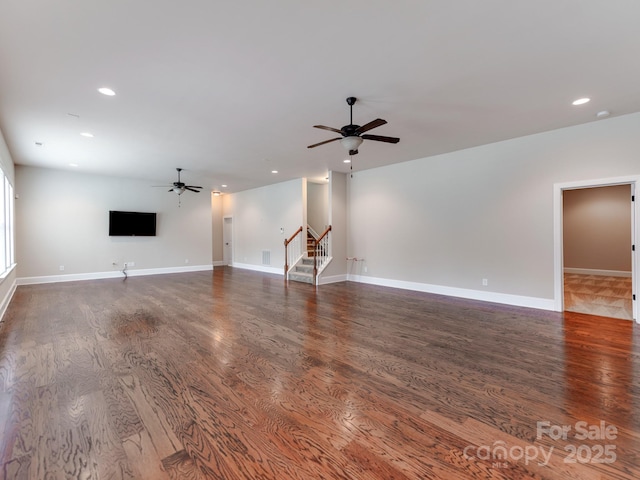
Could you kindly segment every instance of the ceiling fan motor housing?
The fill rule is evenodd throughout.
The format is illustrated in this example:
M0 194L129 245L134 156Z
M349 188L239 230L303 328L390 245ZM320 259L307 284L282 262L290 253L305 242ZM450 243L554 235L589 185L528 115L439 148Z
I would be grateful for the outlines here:
M322 125L314 125L315 128L331 131L340 134L342 138L338 137L327 140L309 146L306 148L313 148L339 140L344 148L349 152L349 155L354 155L358 153L358 147L362 144L363 140L371 140L389 143L398 143L400 139L395 137L391 137L378 135L362 134L372 129L387 124L386 120L378 118L362 126L353 124L353 105L357 102L357 97L349 97L345 100L350 107L350 124L344 126L339 130L335 128Z
M354 136L358 136L357 131L360 127L359 125L355 125L351 124L349 125L344 126L341 128L341 132L344 137Z

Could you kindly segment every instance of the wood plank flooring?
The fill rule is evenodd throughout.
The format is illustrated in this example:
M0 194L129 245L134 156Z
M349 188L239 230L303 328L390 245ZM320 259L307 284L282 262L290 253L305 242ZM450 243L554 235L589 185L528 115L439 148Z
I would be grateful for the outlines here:
M570 273L564 273L564 292L565 310L575 312L631 320L633 319L632 291L632 278L615 276L599 275L590 275Z
M18 287L0 328L0 457L1 479L380 479L640 479L640 332L633 322L572 313L564 314L488 304L348 282L315 287L293 282L285 286L282 277L228 268L205 272ZM581 426L591 432L590 438L581 439ZM568 425L566 438L554 436Z

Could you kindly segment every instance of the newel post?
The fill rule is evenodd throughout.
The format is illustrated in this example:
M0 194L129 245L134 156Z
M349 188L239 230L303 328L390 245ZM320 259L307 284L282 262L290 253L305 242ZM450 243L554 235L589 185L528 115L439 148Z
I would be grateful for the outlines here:
M288 267L288 243L287 239L284 240L285 254L285 260L284 271L284 275L285 283L287 279Z

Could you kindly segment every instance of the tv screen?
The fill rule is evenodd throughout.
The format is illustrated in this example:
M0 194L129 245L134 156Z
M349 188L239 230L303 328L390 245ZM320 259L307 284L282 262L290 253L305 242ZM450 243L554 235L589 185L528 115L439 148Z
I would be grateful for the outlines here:
M156 213L133 212L119 211L109 211L109 236L156 236Z

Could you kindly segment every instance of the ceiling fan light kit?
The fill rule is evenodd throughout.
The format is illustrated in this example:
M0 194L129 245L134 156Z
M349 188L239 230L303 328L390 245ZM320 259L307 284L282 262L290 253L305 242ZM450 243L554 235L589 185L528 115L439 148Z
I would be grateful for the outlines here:
M362 144L363 140L361 137L355 136L349 136L341 139L341 143L344 148L349 151L350 156L357 153L358 147Z
M328 143L339 140L344 148L349 151L349 155L354 155L358 153L358 149L364 140L371 140L389 143L398 143L400 139L396 137L391 137L385 136L362 134L372 129L387 124L386 120L378 118L362 126L353 124L353 105L357 102L357 97L348 97L346 101L350 108L350 124L338 129L321 125L316 125L313 127L341 134L343 136L327 140L309 146L306 148L313 148Z

